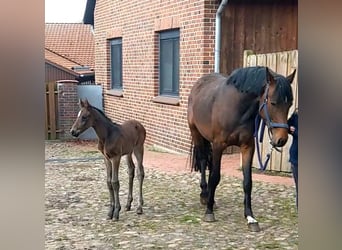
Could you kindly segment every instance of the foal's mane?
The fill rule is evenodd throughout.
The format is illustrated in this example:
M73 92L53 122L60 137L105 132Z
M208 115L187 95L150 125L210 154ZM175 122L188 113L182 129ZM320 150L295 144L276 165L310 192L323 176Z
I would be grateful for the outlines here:
M240 92L247 93L251 93L257 95L255 96L260 96L265 87L267 82L266 75L266 67L258 66L253 67L240 68L233 71L228 77L226 84L235 86ZM281 103L288 102L293 102L293 97L292 90L290 85L287 81L285 77L274 72L269 69L269 71L273 74L276 81L276 86L275 91L276 95L274 101Z
M114 122L101 110L96 107L92 106L91 106L94 110L98 111L107 121L115 125L119 125L118 124Z

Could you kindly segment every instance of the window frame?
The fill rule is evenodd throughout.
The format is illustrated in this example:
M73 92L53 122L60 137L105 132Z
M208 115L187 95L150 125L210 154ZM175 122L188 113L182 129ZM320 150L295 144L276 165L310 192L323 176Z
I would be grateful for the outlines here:
M110 50L110 89L113 90L122 90L123 86L122 75L123 70L122 69L122 38L114 38L109 40ZM118 48L119 50L119 56L118 54L119 60L119 69L118 69L120 73L119 79L115 79L115 76L114 71L117 71L117 68L115 68L115 64L112 57L113 57L113 50L114 48Z
M159 31L159 70L159 96L179 97L179 75L180 53L180 29L173 29L171 30L167 30ZM171 68L172 66L171 78L172 76L171 82L171 86L166 86L166 83L162 81L165 76L163 72L165 68L164 64L168 62L164 60L162 48L167 42L171 42L172 50L171 48L172 59ZM169 87L169 89L166 88Z

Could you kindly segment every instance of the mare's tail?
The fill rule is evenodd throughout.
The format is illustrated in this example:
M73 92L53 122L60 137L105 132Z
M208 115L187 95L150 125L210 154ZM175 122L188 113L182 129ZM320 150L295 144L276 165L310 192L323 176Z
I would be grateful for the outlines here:
M210 171L212 167L212 150L211 143L208 141L204 139L204 144L199 146L197 144L197 146L193 144L193 141L191 141L190 154L190 159L191 171L195 170L201 172L201 167L200 163L201 161L205 161L206 168L203 170L205 170L207 167Z

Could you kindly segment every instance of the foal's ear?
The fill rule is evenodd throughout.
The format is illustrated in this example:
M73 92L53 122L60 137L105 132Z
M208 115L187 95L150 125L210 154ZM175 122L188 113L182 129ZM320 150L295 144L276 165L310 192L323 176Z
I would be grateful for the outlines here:
M79 99L78 103L81 109L82 108L84 107L83 100L81 99Z
M293 72L293 73L285 78L291 83L293 82L295 76L296 70L295 68Z
M89 105L89 103L87 99L84 100L84 101L81 99L79 99L79 104L81 108L87 108Z

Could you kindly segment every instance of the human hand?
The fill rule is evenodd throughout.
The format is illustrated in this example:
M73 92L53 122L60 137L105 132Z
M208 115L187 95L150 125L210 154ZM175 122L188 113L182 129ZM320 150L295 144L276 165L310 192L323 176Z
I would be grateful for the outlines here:
M294 126L290 126L290 128L289 128L291 133L293 133L295 131L295 127Z

